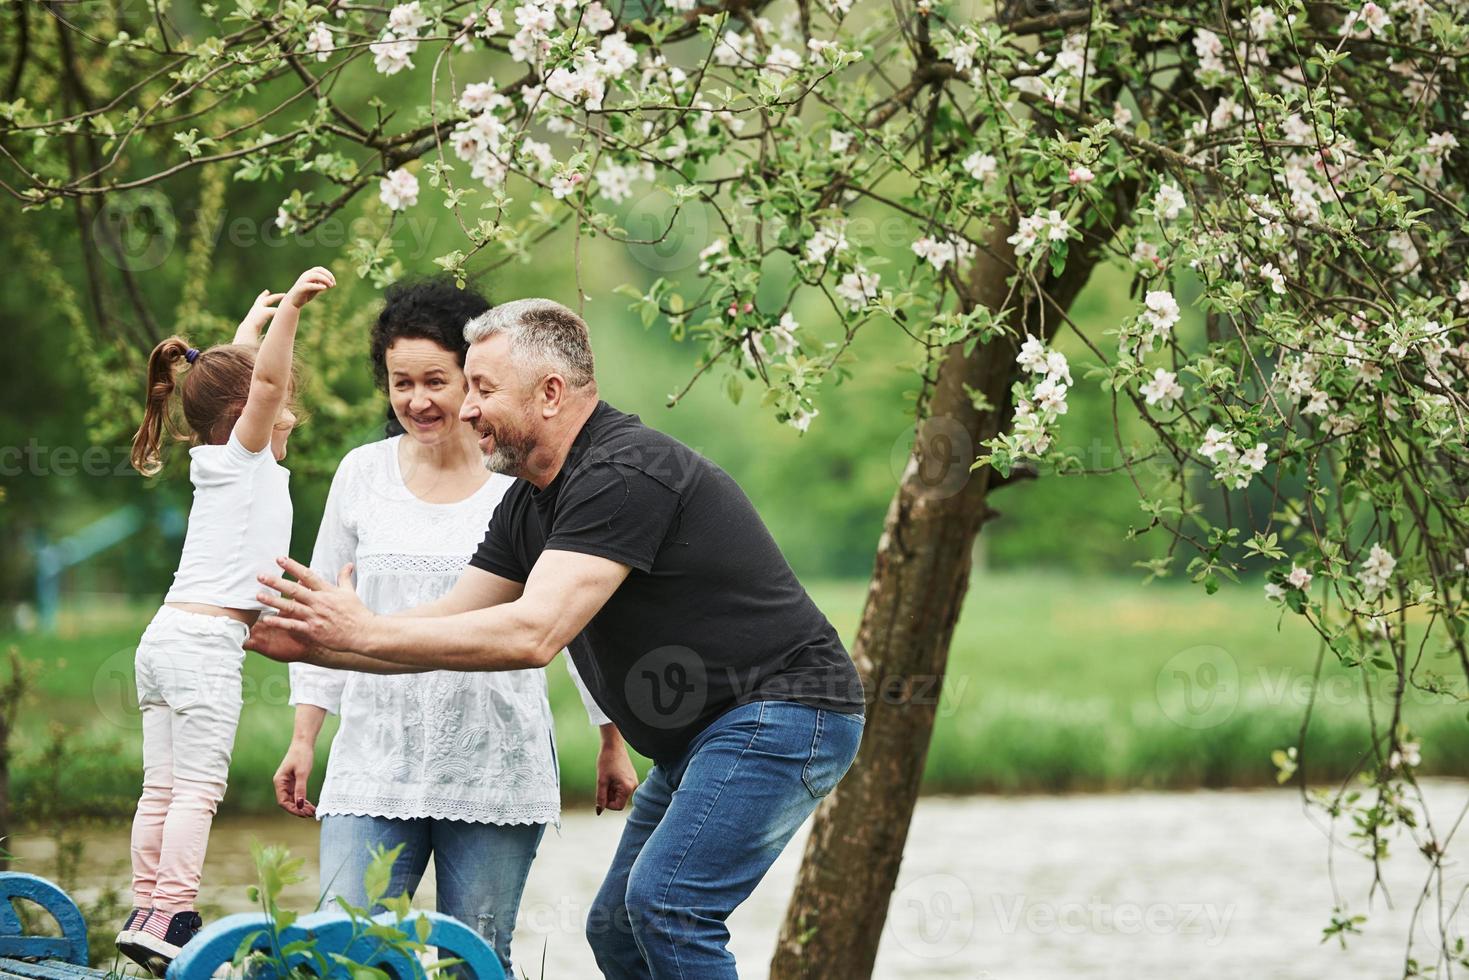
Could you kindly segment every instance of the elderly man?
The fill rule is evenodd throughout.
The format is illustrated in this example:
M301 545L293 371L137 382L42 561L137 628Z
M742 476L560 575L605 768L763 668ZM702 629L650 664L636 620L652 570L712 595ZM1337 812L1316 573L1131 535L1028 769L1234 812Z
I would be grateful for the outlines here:
M274 659L385 673L426 670L507 670L543 666L566 646L591 693L632 747L655 762L634 801L619 847L587 920L587 937L606 977L736 978L726 919L754 888L799 826L846 772L857 750L864 722L861 682L834 629L800 584L746 495L722 469L678 442L599 400L586 324L573 311L545 299L502 304L467 324L466 397L460 417L478 432L487 468L519 478L500 504L464 576L445 598L394 616L372 615L350 589L350 565L334 586L285 557L280 564L296 581L264 576L262 600L281 612L258 625L248 646Z

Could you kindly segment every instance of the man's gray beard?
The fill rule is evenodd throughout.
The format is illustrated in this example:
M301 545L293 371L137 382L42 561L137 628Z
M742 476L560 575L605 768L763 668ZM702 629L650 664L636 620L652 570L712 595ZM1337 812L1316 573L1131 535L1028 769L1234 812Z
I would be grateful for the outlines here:
M484 466L489 472L515 477L519 476L528 454L518 447L505 446L497 443L494 449L483 457Z

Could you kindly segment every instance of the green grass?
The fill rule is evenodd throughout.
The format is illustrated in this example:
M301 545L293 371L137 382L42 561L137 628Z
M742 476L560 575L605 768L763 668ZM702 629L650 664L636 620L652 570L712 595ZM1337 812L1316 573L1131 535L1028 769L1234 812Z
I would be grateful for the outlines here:
M1273 783L1270 750L1293 743L1304 713L1317 651L1316 636L1295 616L1280 617L1254 584L1230 587L1211 598L1194 586L1028 572L976 575L954 641L924 781L928 791L1056 791L1150 787L1247 786ZM133 647L149 610L132 610L58 637L0 636L42 665L35 692L21 719L13 799L62 787L95 812L127 812L135 798L139 769L137 714L125 701ZM291 732L285 668L253 656L247 661L246 698L224 811L259 812L274 807L270 781ZM1306 771L1314 781L1350 772L1368 746L1367 706L1357 674L1336 666L1329 655L1307 743ZM597 741L562 664L548 673L567 801L586 801ZM1424 773L1469 775L1469 728L1464 705L1410 704L1406 719L1423 741ZM812 583L812 593L846 639L855 633L866 586L861 581ZM53 724L71 732L60 772L38 762ZM318 783L325 763L325 733L314 778Z

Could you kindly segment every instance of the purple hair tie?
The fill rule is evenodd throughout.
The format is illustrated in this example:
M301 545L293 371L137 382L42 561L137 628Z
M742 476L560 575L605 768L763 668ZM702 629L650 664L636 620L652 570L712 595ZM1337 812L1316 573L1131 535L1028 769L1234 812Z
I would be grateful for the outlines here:
M189 347L185 354L186 363L193 364L200 354L200 350L195 348Z

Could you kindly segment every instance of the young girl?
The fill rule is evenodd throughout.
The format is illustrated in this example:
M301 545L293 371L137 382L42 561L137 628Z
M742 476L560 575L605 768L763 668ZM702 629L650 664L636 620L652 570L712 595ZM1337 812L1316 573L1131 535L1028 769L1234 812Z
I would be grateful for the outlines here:
M132 830L133 909L117 938L118 949L159 977L203 924L194 908L212 818L224 791L242 699L243 644L259 611L257 573L275 570L274 558L288 551L292 514L287 471L278 464L297 419L291 409L293 347L300 308L336 281L327 269L319 267L304 272L287 294L261 293L230 344L199 351L177 336L164 340L149 355L146 413L133 445L131 464L146 476L157 472L173 391L181 391L182 412L192 437L190 473L194 494L183 551L172 587L139 643L134 664L143 726L144 783ZM255 341L266 322L271 324L257 350Z

